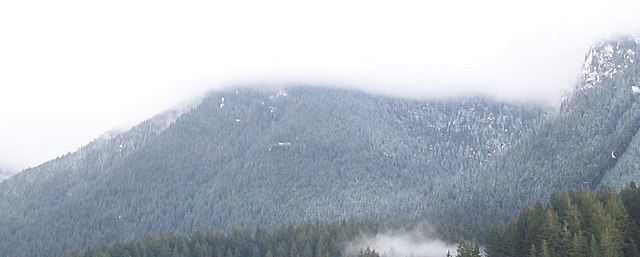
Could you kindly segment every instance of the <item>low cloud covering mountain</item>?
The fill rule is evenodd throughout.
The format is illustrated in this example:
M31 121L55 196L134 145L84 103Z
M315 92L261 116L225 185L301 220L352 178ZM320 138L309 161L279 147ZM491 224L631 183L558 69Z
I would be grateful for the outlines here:
M472 98L422 101L391 98L349 90L303 87L266 90L246 88L208 93L198 105L157 115L125 132L105 134L77 151L22 172L0 184L0 235L6 242L0 246L0 256L45 256L116 240L169 232L190 233L205 229L228 230L235 227L273 226L317 220L356 219L423 219L465 226L510 218L522 207L547 198L552 191L580 188L597 188L603 185L619 186L633 180L640 181L637 165L640 161L640 91L639 40L631 37L620 37L596 44L587 52L583 71L574 91L555 112L536 106L499 102L484 98Z

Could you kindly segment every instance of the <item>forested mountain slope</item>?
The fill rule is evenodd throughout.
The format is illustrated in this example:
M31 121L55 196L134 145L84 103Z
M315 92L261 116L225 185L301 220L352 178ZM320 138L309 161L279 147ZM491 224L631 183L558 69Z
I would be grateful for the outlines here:
M163 114L144 122L125 133L105 135L77 151L16 175L0 184L0 256L39 256L60 254L64 251L116 240L172 231L188 234L198 230L260 225L271 227L285 223L343 218L408 218L422 216L443 202L434 197L458 180L483 168L544 119L545 113L541 108L501 103L481 98L461 99L445 101L415 101L389 98L345 90L300 87L283 90L264 90L242 89L210 93L195 107Z
M363 241L357 236L385 233L384 231L399 231L396 224L383 224L372 222L340 222L291 225L269 232L259 229L252 231L236 231L227 234L210 232L206 233L197 233L190 237L171 234L134 240L127 240L94 248L84 252L74 252L66 256L149 256L238 257L242 256L257 257L267 256L280 257L352 257L380 256L385 257L400 256L425 256L520 257L524 256L539 257L593 256L604 257L640 257L638 245L640 241L640 227L637 222L640 218L640 191L634 183L630 184L619 192L607 187L601 187L595 192L585 189L568 192L554 192L545 207L540 202L528 208L524 208L517 217L505 224L497 223L492 226L490 236L478 240L486 241L485 253L481 255L476 242L455 239L459 243L456 254L448 255L446 248L429 246L430 238L418 236L431 233L422 226L414 227L413 238L422 247L412 247L403 240L397 240L398 237L409 237L401 232L395 237L387 237L384 243L401 250L390 252L386 249L374 248L372 254L362 254L368 251L356 252L352 244L346 242ZM371 241L360 244L364 248L381 246ZM407 248L418 251L407 255ZM402 225L411 226L410 222Z
M619 187L633 180L640 181L640 173L637 168L640 159L638 130L640 126L640 88L638 84L640 77L640 57L636 54L640 49L639 40L631 37L621 37L594 45L586 55L583 73L572 96L564 100L558 114L546 121L538 128L521 140L505 154L494 163L465 180L459 181L463 185L451 189L449 194L458 196L450 202L457 208L455 217L464 217L465 210L472 209L477 210L479 215L466 217L466 224L477 222L479 218L488 221L497 218L506 219L513 215L513 211L528 205L540 199L548 199L552 191L585 188L595 189L603 185L614 185Z

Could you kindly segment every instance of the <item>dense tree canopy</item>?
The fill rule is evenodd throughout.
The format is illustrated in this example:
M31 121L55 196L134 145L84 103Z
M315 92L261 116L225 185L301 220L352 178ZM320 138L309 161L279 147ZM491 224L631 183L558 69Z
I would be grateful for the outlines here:
M573 192L563 193L558 192L553 193L546 208L540 204L524 209L518 217L503 226L495 226L488 242L487 252L489 257L526 256L624 256L635 257L640 256L638 252L638 227L636 222L640 217L637 208L640 197L640 192L633 182L619 193L608 187L600 188L596 193L586 189Z
M496 224L491 228L492 232L487 238L477 238L478 241L486 241L486 257L514 257L519 256L542 257L616 257L620 256L631 257L640 257L638 245L640 238L639 227L640 215L638 207L640 202L640 191L633 182L619 192L605 186L595 192L585 189L569 192L554 192L546 205L539 204L523 209L519 216L505 224ZM82 252L69 253L68 257L111 256L173 256L196 257L200 256L229 257L247 256L252 257L375 257L386 256L367 246L358 252L346 252L345 244L361 234L374 234L386 229L413 226L412 223L343 222L317 223L302 225L289 225L273 231L258 228L252 231L246 230L237 230L227 233L214 232L196 233L190 237L169 234L159 237L147 237L137 240L127 240L105 245ZM483 256L478 243L458 237L457 257L478 257ZM451 256L451 252L443 252L441 256ZM452 236L440 233L439 236Z
M171 232L188 235L200 230L227 231L236 227L262 226L271 229L287 223L343 219L390 219L419 218L444 209L450 195L441 200L433 196L448 187L450 181L465 178L460 174L477 170L502 154L509 146L543 119L543 108L499 102L482 98L419 101L384 97L346 90L298 87L285 90L264 90L242 89L210 93L199 105L182 112L170 112L153 118L124 133L106 135L75 152L21 173L0 184L0 221L9 223L0 227L0 236L7 244L0 244L0 256L50 256L69 249L86 247L117 240ZM37 245L26 243L34 240L41 243Z

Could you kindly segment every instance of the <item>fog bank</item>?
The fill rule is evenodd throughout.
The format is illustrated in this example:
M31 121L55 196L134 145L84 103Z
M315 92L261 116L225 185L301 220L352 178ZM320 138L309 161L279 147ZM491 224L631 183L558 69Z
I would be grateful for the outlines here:
M597 41L621 34L640 36L640 1L618 0L604 2L593 0L575 1L469 1L335 1L305 2L286 0L266 1L202 1L170 2L142 0L98 2L71 0L50 0L0 1L0 74L0 164L16 169L34 166L76 149L114 127L129 127L162 111L208 90L236 84L264 84L279 85L304 84L346 87L400 97L431 98L484 94L504 100L539 102L558 106L563 93L570 91L578 76L588 48Z
M346 247L346 253L353 256L357 256L358 252L362 249L371 248L384 257L445 257L448 250L455 257L457 245L445 242L435 237L433 231L426 225L421 225L410 231L397 230L380 233L373 235L363 235L348 243Z

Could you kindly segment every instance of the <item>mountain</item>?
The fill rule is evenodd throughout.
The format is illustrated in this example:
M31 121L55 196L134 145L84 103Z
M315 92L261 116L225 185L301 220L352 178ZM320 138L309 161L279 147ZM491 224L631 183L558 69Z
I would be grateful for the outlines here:
M640 181L639 161L640 137L638 133L640 126L640 88L638 83L640 78L640 56L636 55L640 48L640 40L632 37L621 37L597 43L587 53L582 74L571 97L564 100L558 113L543 122L541 126L526 136L493 163L470 178L460 181L462 185L446 192L457 196L455 203L457 209L456 213L461 213L472 207L484 214L471 217L465 223L479 222L478 218L487 221L497 218L506 219L513 216L513 211L550 197L551 192L583 188L595 189L604 185L611 185L619 187L633 180ZM496 195L505 195L509 197L491 197Z
M433 198L457 181L484 168L545 119L546 111L539 107L502 103L483 98L419 101L389 98L355 91L306 87L295 87L282 90L241 89L209 93L197 106L158 115L123 133L109 133L74 152L18 174L0 184L0 236L5 241L0 246L1 256L45 256L116 240L172 231L187 234L206 229L226 230L232 228L258 225L272 227L286 223L338 219L396 219L422 217L447 202L446 198Z
M112 241L170 232L186 234L209 229L227 231L233 228L261 226L272 228L279 225L320 220L359 219L427 219L466 227L513 218L521 208L551 197L551 192L575 189L598 189L605 185L620 187L632 180L640 181L640 100L639 40L632 37L620 37L594 44L585 57L584 68L573 92L553 114L541 107L499 102L481 97L458 99L421 101L391 98L348 90L308 87L263 90L244 88L208 93L198 104L160 114L125 132L110 132L72 153L19 173L0 183L0 236L5 240L0 249L1 256L47 256Z

